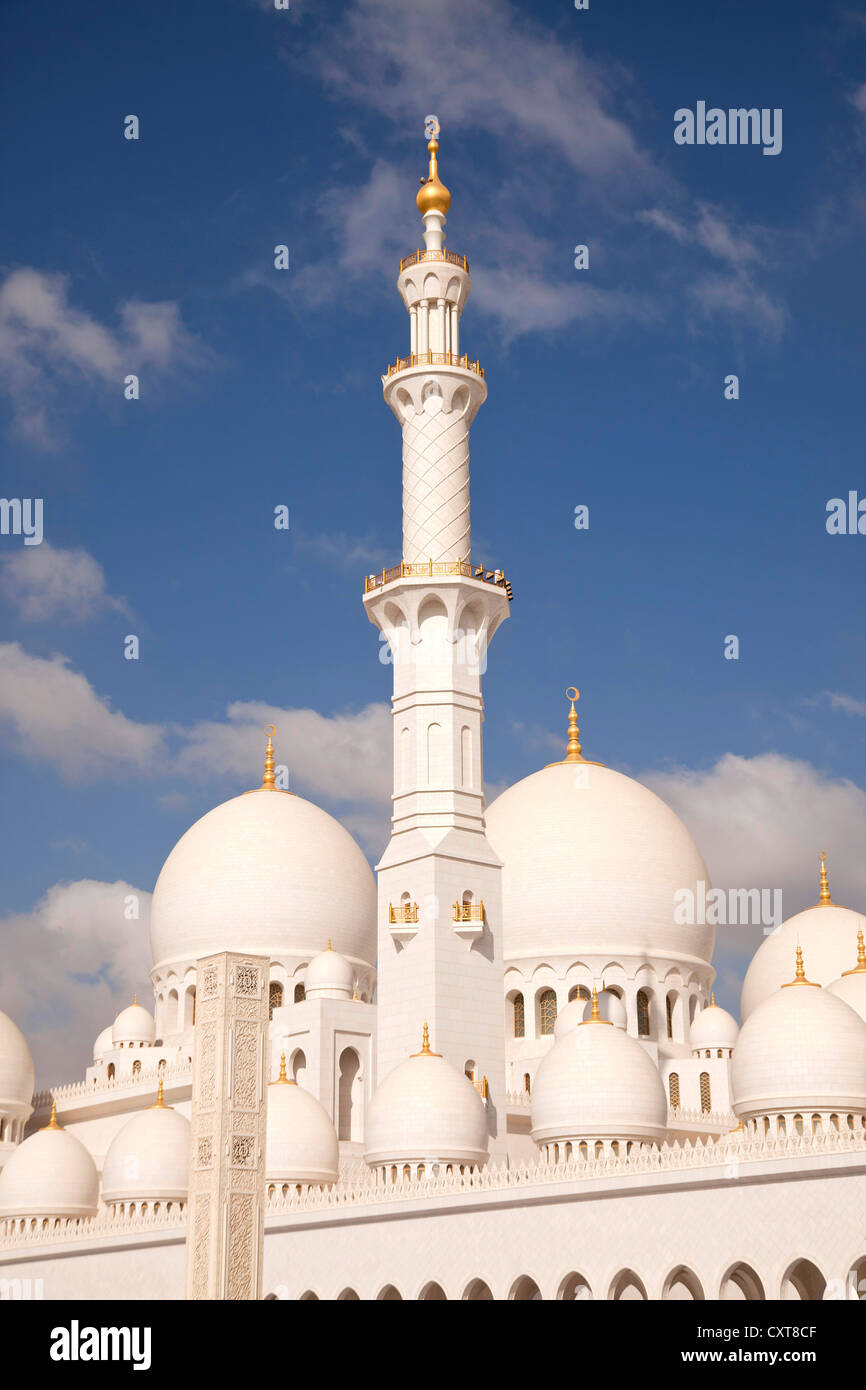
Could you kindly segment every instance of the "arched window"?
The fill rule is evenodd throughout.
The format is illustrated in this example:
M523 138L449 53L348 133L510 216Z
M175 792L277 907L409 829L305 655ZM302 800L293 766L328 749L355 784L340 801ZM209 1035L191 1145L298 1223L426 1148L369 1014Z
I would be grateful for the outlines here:
M513 1003L513 1036L516 1038L521 1038L525 1036L525 1014L524 997L522 993L517 993L514 998Z
M305 1001L305 987L303 983L297 983L294 989L293 1002L297 1003Z
M794 1130L797 1135L803 1135L804 1130L803 1115L798 1113L794 1115Z
M674 996L669 993L666 998L666 1018L667 1038L673 1039L673 1018Z
M821 1117L818 1113L812 1115L812 1134L814 1135L821 1132Z
M464 1064L464 1074L474 1085L475 1079L475 1073L476 1065L474 1059L468 1059Z
M669 1076L669 1090L670 1106L673 1108L679 1108L680 1104L680 1090L679 1077L677 1073L671 1073Z
M303 1049L298 1049L292 1056L290 1067L291 1073L294 1079L298 1085L302 1085L305 1076L306 1068L306 1058Z
M639 1036L646 1037L650 1035L650 1004L648 992L644 990L639 990L636 997L638 1029Z
M527 1095L531 1093L531 1078L529 1073L525 1073L523 1079L523 1087L524 1091Z
M269 1018L273 1018L274 1010L282 1007L283 1003L283 984L272 980L269 985Z
M568 1002L572 1002L575 1000L589 1000L591 996L589 991L584 985L573 986L569 991L568 996Z
M107 1076L109 1080L114 1079L115 1073L115 1065L113 1062L108 1064L107 1071Z
M830 1115L830 1126L835 1132L839 1132L839 1119L838 1115L834 1113Z
M346 1048L342 1053L339 1060L339 1116L338 1137L342 1140L352 1141L360 1137L359 1111L360 1107L360 1059L354 1048Z
M139 1074L141 1071L141 1061L136 1059L133 1063L132 1070L133 1075Z
M544 1036L553 1034L557 1013L556 995L552 989L546 989L538 996L538 1034Z
M708 1073L704 1072L700 1074L700 1092L701 1108L702 1112L707 1113L711 1112L711 1094L710 1077Z

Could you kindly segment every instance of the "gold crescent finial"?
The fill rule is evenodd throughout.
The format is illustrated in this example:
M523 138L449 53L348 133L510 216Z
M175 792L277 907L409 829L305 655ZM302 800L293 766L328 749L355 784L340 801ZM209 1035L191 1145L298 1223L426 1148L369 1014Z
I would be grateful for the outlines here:
M137 1006L137 992L134 992L133 1006Z
M566 691L566 697L570 702L570 710L568 724L568 739L565 762L579 762L583 761L581 754L581 745L579 739L579 730L575 703L580 697L580 691L571 685Z
M795 978L791 981L784 983L781 988L786 988L796 986L800 986L821 987L816 982L812 982L807 979L805 973L802 948L798 941L796 949L796 959Z
M164 1096L164 1084L162 1075L160 1074L158 1081L158 1086L156 1102L152 1108L170 1108L165 1105Z
M426 182L423 178L415 201L422 216L431 212L447 214L451 203L451 195L448 189L439 179L437 157L439 146L436 136L438 129L437 122L436 131L428 141L429 169Z
M48 1124L43 1128L48 1129L58 1130L62 1127L57 1123L56 1104L56 1100L52 1094L52 1100L50 1118Z
M280 1084L297 1085L296 1079L287 1077L286 1064L286 1056L285 1051L281 1051L279 1076L276 1081L269 1083L272 1085Z
M711 992L711 1007L715 1007L715 997L714 992Z
M819 879L820 888L819 899L819 905L832 905L826 864L827 858L826 852L822 850L819 855L820 864Z
M262 785L262 789L275 789L274 757L273 738L276 732L276 728L272 723L264 727L268 738L265 755L265 767Z
M598 992L595 983L593 983L591 998L591 1015L589 1019L584 1019L579 1026L586 1026L590 1024L608 1024L613 1027L612 1021L603 1019L600 1014L598 999Z
M857 955L857 963L855 967L849 970L843 972L843 976L852 975L860 973L866 974L866 944L864 944L864 934L862 929L858 929L857 936L857 942L858 946Z
M422 1041L422 1046L420 1052L411 1055L414 1057L421 1056L431 1056L438 1057L442 1055L433 1052L430 1046L429 1033L429 1028L426 1019L423 1024Z

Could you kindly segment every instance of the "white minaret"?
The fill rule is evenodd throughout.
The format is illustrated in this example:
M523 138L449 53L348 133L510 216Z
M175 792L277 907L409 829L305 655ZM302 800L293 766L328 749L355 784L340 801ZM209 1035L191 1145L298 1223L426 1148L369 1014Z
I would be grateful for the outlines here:
M394 781L392 838L379 866L378 1081L418 1048L423 1022L428 1020L433 1048L460 1069L472 1073L478 1089L487 1094L491 1155L505 1153L505 1078L500 864L487 841L484 820L481 677L490 638L509 612L510 590L503 574L472 563L470 551L469 428L487 393L482 369L459 352L459 321L471 287L466 257L443 249L443 228L451 197L437 174L437 140L429 141L430 169L417 196L426 248L403 259L397 284L411 319L411 351L383 377L384 398L402 426L403 442L403 563L367 579L365 601L368 616L387 638L394 666Z

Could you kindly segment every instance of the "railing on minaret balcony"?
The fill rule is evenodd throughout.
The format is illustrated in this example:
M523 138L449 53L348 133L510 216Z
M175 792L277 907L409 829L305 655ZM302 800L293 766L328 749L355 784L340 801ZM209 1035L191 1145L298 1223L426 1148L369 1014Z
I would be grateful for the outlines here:
M446 250L418 250L400 260L400 272L408 267L415 264L438 261L456 265L468 273L469 268L467 256Z
M389 924L404 923L417 923L419 919L419 910L417 902L397 905L389 904Z
M455 902L453 906L453 921L458 922L484 922L485 913L483 899L480 903L462 902Z
M485 374L483 368L478 360L471 361L466 354L458 354L447 352L429 352L413 353L404 358L398 358L393 364L389 365L383 380L386 380L395 374L408 368L418 366L454 366L469 370L484 379Z
M401 578L439 577L452 575L470 578L502 587L505 591L509 601L513 600L513 588L502 570L487 570L483 565L474 565L467 561L437 562L431 561L411 564L404 562L376 574L372 574L365 577L364 593L369 593Z

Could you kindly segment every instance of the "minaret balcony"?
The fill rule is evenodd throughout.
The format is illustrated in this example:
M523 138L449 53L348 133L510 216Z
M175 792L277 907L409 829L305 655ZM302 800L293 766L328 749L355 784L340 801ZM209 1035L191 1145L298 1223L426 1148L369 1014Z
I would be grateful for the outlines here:
M501 587L505 592L509 601L513 601L513 593L511 585L501 569L489 570L482 565L475 565L466 561L438 562L430 561L410 564L403 562L379 573L365 576L364 594L371 593L398 579L451 576L459 576L473 579Z
M398 358L395 363L389 365L383 381L387 380L397 373L410 368L421 366L448 366L466 369L484 379L485 373L479 362L470 360L467 354L458 354L447 352L426 352L412 354L404 358Z
M467 256L447 250L423 250L419 249L400 260L400 272L413 265L428 262L445 262L459 267L468 273L469 269Z
M402 903L397 905L389 904L389 929L392 940L406 944L413 939L418 932L419 910L417 903Z
M485 912L483 900L478 903L468 903L454 902L452 916L455 933L464 940L471 941L483 936L485 928Z

